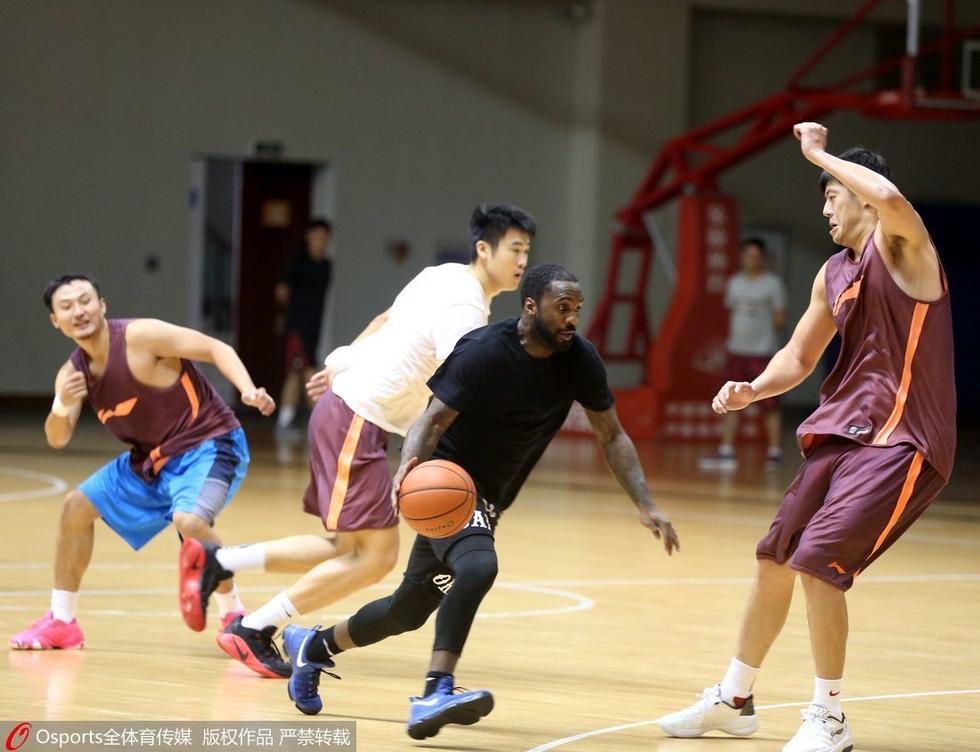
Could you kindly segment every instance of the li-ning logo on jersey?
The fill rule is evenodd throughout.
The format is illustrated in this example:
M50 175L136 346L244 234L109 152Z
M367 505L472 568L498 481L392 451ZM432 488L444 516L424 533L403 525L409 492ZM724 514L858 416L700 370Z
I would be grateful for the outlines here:
M104 424L110 419L114 417L123 417L127 416L131 413L139 399L135 397L128 400L118 403L114 409L107 409L99 410L97 414L100 421Z
M448 593L454 583L454 576L450 574L438 574L433 577L433 583L436 587L439 590L444 594Z
M843 304L849 300L855 299L859 296L863 275L847 288L837 295L833 309L833 315L836 316Z
M873 425L870 424L866 426L858 426L852 424L848 426L847 431L848 435L855 436L862 436L869 435L873 430Z

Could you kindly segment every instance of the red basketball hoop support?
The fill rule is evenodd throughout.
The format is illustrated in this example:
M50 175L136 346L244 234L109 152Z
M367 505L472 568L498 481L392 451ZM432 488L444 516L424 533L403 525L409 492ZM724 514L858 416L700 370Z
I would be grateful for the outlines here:
M792 74L784 90L665 142L631 201L616 213L622 227L613 236L608 270L603 293L587 334L606 361L641 363L644 379L638 387L616 390L623 423L634 438L706 439L715 434L717 426L707 404L719 384L727 314L722 305L725 278L736 268L739 237L735 201L719 191L718 179L726 170L789 136L796 122L815 120L839 110L857 111L869 117L893 119L953 120L980 117L980 103L952 90L952 58L956 42L980 35L980 26L956 31L954 21L955 0L944 0L945 31L941 38L920 49L918 45L918 0L909 0L909 31L905 54L823 86L806 86L803 79L883 1L868 0ZM677 249L677 281L671 301L654 341L648 322L647 292L655 245L644 220L650 212L680 197ZM941 59L940 87L930 91L916 86L917 60L937 54ZM855 86L896 69L901 75L900 89L854 92ZM629 308L624 346L615 349L610 343L614 307ZM639 255L638 273L632 279L621 280L624 258L629 254Z

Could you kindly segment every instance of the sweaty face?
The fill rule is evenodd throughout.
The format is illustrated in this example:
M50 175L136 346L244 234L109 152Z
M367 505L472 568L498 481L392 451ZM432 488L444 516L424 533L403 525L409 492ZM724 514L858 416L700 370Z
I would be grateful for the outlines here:
M512 291L517 289L527 265L531 243L529 235L521 230L511 228L505 233L492 251L483 256L489 278L494 287L501 291Z
M579 282L554 281L548 287L537 306L535 316L532 322L532 328L538 338L555 352L564 352L572 346L584 300Z
M822 213L828 220L830 227L829 233L834 243L840 246L852 247L861 240L854 237L860 225L863 213L864 205L856 195L834 179L827 183L825 190L825 202Z
M72 339L85 339L96 334L104 324L105 304L99 297L91 283L84 280L74 280L58 288L52 297L52 307L51 320L55 327Z

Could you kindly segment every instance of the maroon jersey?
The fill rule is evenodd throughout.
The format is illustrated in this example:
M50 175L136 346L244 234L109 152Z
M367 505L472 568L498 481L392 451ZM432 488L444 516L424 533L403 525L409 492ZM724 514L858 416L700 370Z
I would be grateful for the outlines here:
M832 256L826 266L825 281L827 300L842 341L839 359L822 386L820 406L798 429L798 440L805 456L827 435L841 436L868 446L892 446L903 443L914 446L946 481L951 475L956 439L952 320L945 274L940 269L944 291L939 299L928 304L907 296L892 278L871 236L859 262L848 248Z
M126 330L131 320L108 320L110 344L108 357L103 374L93 379L86 354L79 348L72 352L70 359L75 368L85 375L90 405L100 420L116 437L132 446L131 463L134 470L150 482L170 458L240 426L237 418L191 361L181 359L181 376L172 387L160 388L141 383L131 373L127 360Z

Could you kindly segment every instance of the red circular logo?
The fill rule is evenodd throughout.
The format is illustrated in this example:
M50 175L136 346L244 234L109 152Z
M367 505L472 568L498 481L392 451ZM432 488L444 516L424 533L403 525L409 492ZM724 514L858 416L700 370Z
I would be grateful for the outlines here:
M17 750L28 740L33 726L28 722L22 722L13 728L7 738L5 744L5 748L10 752Z

